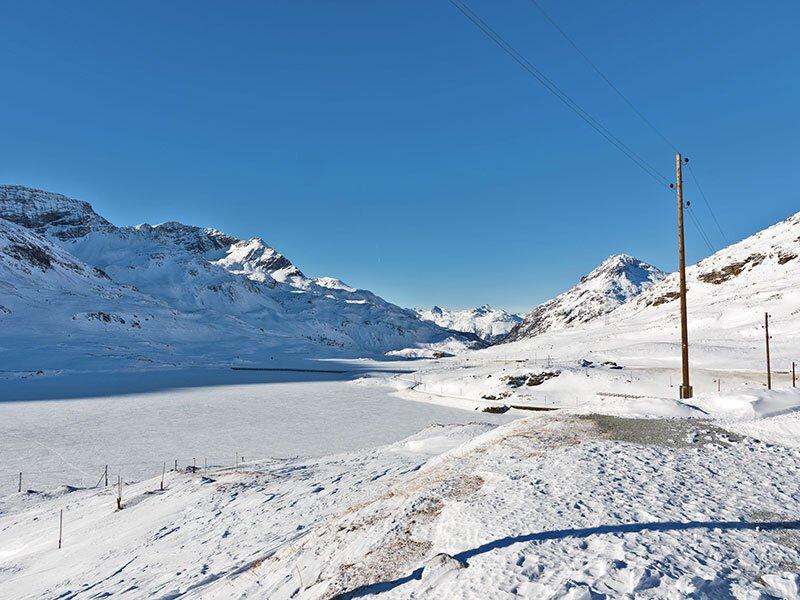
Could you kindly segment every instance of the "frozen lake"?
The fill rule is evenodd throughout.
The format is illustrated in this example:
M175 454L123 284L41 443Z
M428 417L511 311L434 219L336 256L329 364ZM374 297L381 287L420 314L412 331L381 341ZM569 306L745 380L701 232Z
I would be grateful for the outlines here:
M0 495L17 491L18 472L23 471L23 489L48 489L62 484L94 486L108 463L110 480L116 481L117 473L127 480L138 480L159 475L165 461L168 470L177 458L179 466L196 465L233 465L236 455L251 459L337 453L395 442L433 423L506 422L513 417L472 412L395 398L388 386L352 381L365 373L357 370L346 373L245 372L222 369L197 369L193 370L58 376L24 381L0 382ZM397 369L391 362L378 368ZM399 363L399 368L411 368L407 363Z

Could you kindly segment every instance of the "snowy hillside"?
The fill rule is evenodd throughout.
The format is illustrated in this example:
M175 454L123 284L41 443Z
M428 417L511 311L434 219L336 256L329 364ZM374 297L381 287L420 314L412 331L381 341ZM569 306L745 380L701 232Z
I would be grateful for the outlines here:
M457 331L473 333L490 343L496 342L510 332L523 318L519 315L509 313L501 309L495 309L488 305L484 305L473 309L461 310L449 310L435 306L430 309L414 309L421 319L433 322L442 327Z
M584 406L586 410L608 411L627 410L635 403L644 414L688 414L685 406L674 406L680 375L680 329L677 274L671 274L601 318L591 320L578 327L555 327L531 337L486 349L416 372L410 397L430 396L429 400L474 407L487 399L512 405ZM766 382L764 315L770 313L771 359L774 387L791 385L791 362L800 363L800 212L687 268L690 376L696 397L725 391L761 389Z
M6 307L0 345L7 370L22 371L143 365L262 363L279 355L349 356L380 355L392 350L442 345L465 347L481 342L475 336L454 333L418 319L413 311L402 309L365 290L357 290L333 278L308 278L286 258L257 237L242 241L216 230L169 222L153 226L117 227L95 213L89 204L57 194L16 186L0 186L0 211L5 239L4 270L0 285L0 305Z
M550 330L567 328L587 323L612 311L665 277L665 273L653 266L625 254L620 254L609 257L590 273L582 278L578 284L566 292L539 306L525 315L523 321L516 326L503 341L509 342L535 336Z
M10 494L0 501L0 570L19 599L111 596L220 599L253 598L320 600L371 597L405 599L566 598L799 598L798 527L800 457L795 449L738 436L707 420L645 420L559 414L523 418L493 429L490 425L434 426L390 446L318 458L269 459L211 466L168 465L162 490L161 475L139 482L123 481L119 510L116 485L78 489L68 486ZM62 547L58 548L59 517L63 516Z

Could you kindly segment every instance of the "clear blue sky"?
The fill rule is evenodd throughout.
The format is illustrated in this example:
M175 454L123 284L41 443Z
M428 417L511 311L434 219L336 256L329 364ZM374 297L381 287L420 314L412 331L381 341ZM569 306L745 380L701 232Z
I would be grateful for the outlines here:
M676 266L673 198L563 106L459 14L447 0L192 2L4 2L0 27L0 181L40 187L89 200L100 213L119 225L172 220L219 228L242 238L259 234L311 275L333 275L404 305L468 306L486 303L517 310L529 308L568 287L610 253L627 252L671 271ZM727 236L736 240L799 210L800 2L610 0L603 2L539 2L622 91L689 156ZM584 107L669 178L674 176L674 153L604 84L528 0L472 0L471 6ZM720 235L692 185L686 191L714 245L721 246ZM710 252L688 223L689 260L697 260Z

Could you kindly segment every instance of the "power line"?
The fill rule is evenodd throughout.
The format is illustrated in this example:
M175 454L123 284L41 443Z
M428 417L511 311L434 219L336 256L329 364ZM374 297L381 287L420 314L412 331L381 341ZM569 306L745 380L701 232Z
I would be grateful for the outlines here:
M635 164L657 182L671 187L672 183L654 167L623 142L583 108L497 32L462 0L448 0L452 5L466 18L482 31L482 33L498 46L544 87L610 143L623 153ZM672 148L677 151L676 146L670 142L598 68L541 7L535 0L531 0L534 4L615 92L619 95L642 120ZM693 211L689 210L689 216L698 232L712 253L716 251L705 231ZM698 184L699 189L718 227L719 225L708 201ZM698 183L695 174L690 168L694 181Z
M702 226L691 208L691 205L687 205L688 213L699 233L701 237L705 242L713 255L716 251L705 232Z
M696 186L702 197L713 219L720 234L726 245L730 244L727 237L723 231L709 202L690 164L687 164L690 173L694 181Z
M677 153L680 153L676 145L647 118L635 105L601 70L554 19L548 14L537 0L529 0L546 19L561 35L597 74L631 109L649 128ZM728 240L722 229L711 205L702 189L691 165L687 165L691 175L722 238L726 245L729 244Z
M505 52L544 87L610 143L623 153L635 164L662 186L672 183L655 168L618 138L553 82L537 67L527 59L461 0L448 0L452 5L464 16L477 27L492 41Z
M576 51L596 73L636 114L645 124L669 146L677 153L681 153L678 149L628 98L599 68L577 45L549 14L548 14L536 0L529 0Z

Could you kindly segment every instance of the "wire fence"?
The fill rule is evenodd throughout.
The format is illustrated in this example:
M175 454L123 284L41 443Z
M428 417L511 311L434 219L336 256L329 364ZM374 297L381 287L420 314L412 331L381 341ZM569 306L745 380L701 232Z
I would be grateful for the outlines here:
M189 472L201 473L226 469L237 469L248 465L247 456L234 453L229 458L213 457L172 458L166 461L119 461L106 464L82 464L78 473L75 468L38 468L33 464L23 464L15 469L6 468L0 471L0 481L4 482L0 487L0 496L17 492L42 492L62 486L81 489L101 488L115 483L119 476L125 484L157 477L164 473ZM262 460L281 460L270 457Z

